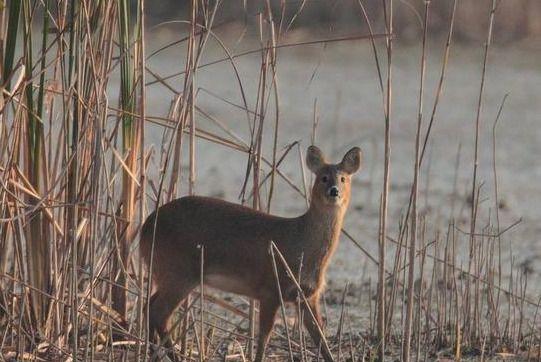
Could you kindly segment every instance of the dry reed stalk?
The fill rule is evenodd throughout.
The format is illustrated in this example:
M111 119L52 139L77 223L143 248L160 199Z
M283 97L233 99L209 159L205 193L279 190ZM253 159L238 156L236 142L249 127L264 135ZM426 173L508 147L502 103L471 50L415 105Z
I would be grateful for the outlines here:
M387 38L392 37L392 34L382 33L383 34L363 35L354 35L342 37L323 39L309 41L284 44L279 44L273 47L269 46L251 50L236 54L228 54L228 56L211 62L199 65L197 69L198 70L202 68L210 66L224 62L233 60L237 58L266 51L274 51L278 49L310 45L321 44L359 40L369 40L375 38ZM186 75L186 70L161 77L154 81L148 82L147 85L152 85L182 75Z
M305 305L306 310L308 310L309 314L317 328L321 338L321 347L330 350L325 334L319 325L305 295L301 287L294 274L291 270L285 258L275 244L271 240L270 246L274 252L275 252L287 274L294 284L300 297Z
M273 270L277 287L279 297L280 301L280 306L284 327L286 331L286 336L288 345L289 357L292 362L294 360L292 347L292 343L288 326L287 320L287 316L281 288L279 278L273 247L271 246L269 249L270 255L272 260Z
M386 302L385 279L386 247L388 200L390 177L390 168L391 146L390 130L392 95L392 65L393 43L392 35L393 33L393 0L383 1L383 8L386 32L388 35L386 39L387 57L387 77L384 113L385 117L384 140L384 165L383 188L381 199L381 212L379 236L379 257L378 280L378 310L377 314L378 348L378 357L381 362L385 359L385 341L387 333L385 329Z
M275 171L277 167L277 153L278 137L280 114L280 110L279 95L277 73L276 64L277 60L276 51L276 46L280 36L284 14L285 3L282 4L281 19L279 26L278 35L276 35L275 26L272 9L270 4L270 0L266 0L266 8L267 20L270 26L270 38L269 40L272 50L269 55L270 71L272 76L271 80L273 91L275 108L274 113L275 120L274 123L273 146L272 163L272 169L270 173L271 177L267 201L267 212L270 213L272 199L275 183Z
M192 196L195 179L195 144L194 140L195 120L193 111L195 100L195 95L194 93L196 77L195 69L196 35L196 24L198 20L199 4L198 0L192 0L190 10L190 23L186 61L186 69L190 72L186 73L181 100L181 106L180 110L181 118L181 125L179 131L176 145L175 160L178 168L174 168L179 175L172 174L171 179L171 185L175 185L180 182L181 176L180 171L181 163L182 141L183 128L189 123L190 130L189 147L189 170L188 193ZM187 338L189 318L189 312L190 295L184 303L185 314L182 321L181 342L181 350L184 356L188 356L187 351ZM173 197L171 191L169 197ZM205 328L202 323L201 328Z
M140 187L139 192L140 196L139 209L139 224L142 225L145 219L146 209L145 194L146 196L146 176L145 172L146 168L145 159L145 132L146 106L146 93L145 89L146 79L145 63L146 59L146 52L145 37L146 33L145 22L145 0L138 0L138 50L139 98L138 102L139 106L140 118L138 123L139 131L139 136L138 140L140 153L139 154L140 161L139 166L139 181ZM139 362L142 354L144 362L147 360L148 350L147 338L148 334L148 322L145 317L144 312L145 301L148 301L148 295L145 289L144 282L143 260L140 257L138 272L138 297L137 304L138 335L144 342L143 346L137 344L136 357Z
M492 166L494 186L494 198L496 225L496 229L499 234L500 231L500 223L499 210L500 206L499 197L498 176L496 163L496 128L504 107L508 94L506 94L502 100L492 127ZM498 235L497 240L498 273L498 285L501 286L502 282L502 258L501 237ZM500 289L498 289L493 313L494 317L493 321L494 325L493 329L496 329L498 335L500 334L497 316L500 304L500 298L501 296ZM496 338L493 334L491 337Z
M134 223L136 208L136 189L137 171L137 162L138 148L144 146L138 144L140 130L135 123L131 114L136 112L137 101L136 96L136 81L137 55L133 44L132 23L128 2L124 1L118 3L120 55L121 83L121 96L120 103L121 107L122 137L122 150L126 157L126 167L122 175L122 191L120 213L123 220L118 222L118 258L114 259L113 270L116 274L116 269L120 269L117 282L122 288L113 286L112 291L113 308L125 319L127 318L128 302L125 291L129 285L128 271L130 262L130 246L135 236L135 227Z
M489 14L489 22L483 60L483 67L481 75L481 80L477 105L477 109L475 123L474 152L474 156L472 176L472 184L471 197L472 203L470 217L470 238L468 271L471 272L474 254L474 247L477 216L477 201L479 197L477 191L478 187L477 183L477 179L479 151L479 145L481 116L485 84L486 72L488 60L488 55L492 39L493 26L494 22L494 17L497 6L497 1L493 0ZM465 323L464 327L466 336L469 340L477 338L477 330L473 328L470 323L471 319L471 303L469 279L466 279L466 298ZM473 318L477 318L474 314Z
M440 98L443 91L443 85L445 77L448 61L455 20L456 8L456 1L454 1L450 18L445 49L442 61L442 65L439 82L436 91L435 99L433 104L431 116L426 133L424 137L423 146L419 159L419 167L421 166L432 129L434 123L436 111L438 107ZM409 218L413 200L414 187L412 187L409 201L403 225L406 225ZM392 310L394 304L394 299L396 284L395 282L392 288L390 305ZM405 228L400 227L400 241L405 237L406 228ZM395 262L395 270L397 270L397 266L396 261L400 261L400 253ZM389 316L387 323L389 326L393 316ZM376 56L376 65L378 65L376 52L374 48L374 52ZM378 67L378 74L380 74L379 67ZM454 209L454 204L452 208Z
M421 352L421 336L422 334L421 315L424 307L426 311L426 322L428 323L431 318L429 312L430 308L430 304L426 302L425 293L424 295L425 284L424 273L426 262L426 254L427 248L425 236L426 236L426 224L423 217L421 229L422 231L420 240L422 245L421 249L420 262L420 270L419 272L420 276L417 280L417 295L416 297L417 305L415 322L414 331L416 331L417 337L416 341L417 345L416 350L416 361L418 362L420 358Z
M199 359L201 362L205 361L205 320L204 315L205 311L204 306L204 259L205 253L204 246L200 245L200 252L201 253L200 260L200 294L199 298L200 302L200 334L199 355Z
M338 346L337 361L340 361L342 356L342 346L343 330L345 314L345 300L348 289L349 284L346 284L342 293L341 308L339 322L337 330L338 342Z
M413 301L415 272L416 250L418 231L418 213L417 209L420 165L420 136L422 124L424 92L426 68L426 48L430 5L430 1L425 1L423 32L419 91L417 124L415 142L415 150L414 173L412 189L413 189L412 208L409 247L409 261L408 274L407 297L407 308L405 325L404 330L404 340L402 354L402 361L409 362L410 358L411 337L413 325L413 313L414 299ZM417 303L422 303L418 299Z

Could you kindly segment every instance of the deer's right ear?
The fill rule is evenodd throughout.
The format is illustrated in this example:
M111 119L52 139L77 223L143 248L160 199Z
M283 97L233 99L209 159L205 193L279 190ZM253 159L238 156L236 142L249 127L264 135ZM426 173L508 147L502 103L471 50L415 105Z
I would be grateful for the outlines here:
M313 146L309 146L307 150L306 161L308 167L312 172L317 173L319 169L325 165L325 160L322 152L318 147L311 145Z
M360 147L354 147L348 151L343 158L339 166L342 170L351 175L352 174L358 171L361 165L362 153Z

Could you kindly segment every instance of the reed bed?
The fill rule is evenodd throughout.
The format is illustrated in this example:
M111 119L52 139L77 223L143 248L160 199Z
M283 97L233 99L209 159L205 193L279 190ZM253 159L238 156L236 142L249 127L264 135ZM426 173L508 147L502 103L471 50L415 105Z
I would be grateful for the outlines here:
M148 55L145 0L137 0L135 8L130 1L11 0L0 9L1 68L0 129L0 360L148 360L154 357L147 335L146 302L151 294L148 274L138 255L138 231L147 214L161 204L183 195L197 192L197 140L203 140L218 153L224 147L243 155L246 161L244 183L239 186L239 202L269 212L275 191L287 186L306 199L308 186L304 169L300 168L302 183L297 183L280 168L284 159L302 156L300 144L293 139L285 149L279 149L279 128L285 120L280 115L279 49L345 41L366 42L373 50L379 87L382 99L385 164L383 180L374 180L381 187L378 255L370 255L353 234L344 229L343 242L353 242L380 273L367 277L360 305L347 305L348 284L337 298L339 321L327 321L337 329L326 329L327 342L338 361L390 360L420 360L506 357L541 361L541 333L539 311L541 298L530 295L528 273L518 265L503 265L502 256L509 247L501 237L517 225L500 225L496 161L493 165L494 196L490 203L480 201L481 184L477 178L479 135L486 75L498 1L487 2L488 25L476 120L473 125L475 152L472 174L469 229L465 230L455 223L452 211L446 229L433 231L428 227L436 216L419 212L420 171L444 87L457 3L453 1L450 7L439 82L428 118L425 112L426 43L431 34L423 31L417 120L411 124L415 128L413 176L409 205L401 220L392 220L388 214L391 174L393 67L393 0L382 0L383 19L373 19L358 0L359 21L368 25L369 33L292 42L286 38L297 17L286 18L284 7L271 7L270 1L253 17L260 44L255 50L232 53L218 35L222 25L213 21L221 8L221 1L193 0L179 40ZM248 360L253 357L257 303L204 290L202 285L180 309L173 333L179 345L178 354L189 360ZM238 83L229 85L241 94L242 104L233 104L245 116L248 139L235 134L226 120L215 117L198 105L197 75L209 65L232 68ZM297 305L290 309L283 305L268 354L277 360L311 360L318 359L302 327L302 313L294 317L302 302L301 294ZM154 71L147 67L147 60L180 43L184 47L184 69ZM257 92L249 95L244 89L236 60L253 53L261 56ZM146 92L152 85L173 96L167 117L148 114ZM208 61L203 55L210 41L223 49L224 58ZM162 130L161 144L150 144L144 131L151 126ZM356 326L350 316L352 309L362 310L368 322ZM314 105L313 142L318 143L317 100ZM426 0L422 17L426 30L432 7ZM493 149L495 153L497 123L505 102L505 97L493 125ZM479 217L493 211L496 215L481 227ZM283 262L278 250L271 249L275 267ZM460 245L468 245L466 264L459 256ZM225 98L216 97L216 102L232 104ZM399 225L396 235L388 227ZM295 5L301 13L304 2ZM503 269L512 271L505 279Z

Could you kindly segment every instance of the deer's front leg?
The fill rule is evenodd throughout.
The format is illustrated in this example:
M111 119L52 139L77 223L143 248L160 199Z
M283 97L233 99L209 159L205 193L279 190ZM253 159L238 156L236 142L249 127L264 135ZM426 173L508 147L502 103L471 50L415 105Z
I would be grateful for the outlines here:
M327 344L323 340L320 332L320 328L323 332L323 321L320 309L320 300L319 294L315 294L308 299L308 305L303 303L303 308L304 314L303 318L304 320L304 324L309 333L317 348L321 348L323 356L326 362L332 362L333 358L329 348ZM315 321L308 309L309 306L315 318Z
M270 336L274 322L275 316L279 306L279 303L273 298L266 300L264 299L260 300L259 325L259 334L257 351L256 355L255 362L262 362L264 358L265 352Z

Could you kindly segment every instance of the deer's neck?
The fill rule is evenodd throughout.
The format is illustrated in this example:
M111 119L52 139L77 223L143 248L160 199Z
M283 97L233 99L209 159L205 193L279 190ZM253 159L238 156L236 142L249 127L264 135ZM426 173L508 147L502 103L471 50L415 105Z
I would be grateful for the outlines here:
M305 231L310 242L310 246L315 254L325 255L333 253L336 247L346 209L345 205L341 207L318 207L312 204L304 217L305 227Z
M302 220L304 232L304 240L302 248L303 271L301 284L308 285L312 288L320 289L325 285L325 273L328 266L329 262L337 247L343 220L347 205L338 208L319 208L312 204L309 209L300 219Z

